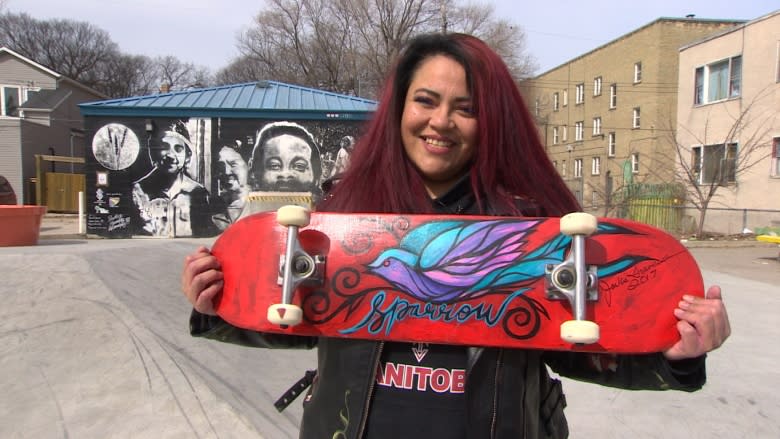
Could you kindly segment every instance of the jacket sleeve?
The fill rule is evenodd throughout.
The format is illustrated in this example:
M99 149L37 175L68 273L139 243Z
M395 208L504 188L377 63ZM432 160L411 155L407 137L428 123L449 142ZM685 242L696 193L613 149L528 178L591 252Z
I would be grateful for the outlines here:
M190 317L190 334L195 337L200 337L248 347L284 349L310 349L316 346L317 338L313 337L266 333L257 332L233 326L217 316L206 315L193 310Z
M547 352L544 357L545 362L558 374L577 380L632 390L679 390L692 392L701 388L706 381L705 356L679 361L669 361L660 353L636 355L623 355L557 352Z

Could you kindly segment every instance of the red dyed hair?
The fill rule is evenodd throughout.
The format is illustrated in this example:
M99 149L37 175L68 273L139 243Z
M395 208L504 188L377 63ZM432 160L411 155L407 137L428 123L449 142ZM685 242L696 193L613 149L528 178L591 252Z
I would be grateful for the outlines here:
M475 37L462 34L428 34L414 38L402 53L386 81L376 112L357 142L350 158L350 166L319 207L323 210L349 212L431 213L433 208L421 177L405 153L400 134L401 117L408 88L421 62L434 55L449 56L464 67L478 124L478 142L471 165L470 182L481 210L485 211L486 202L496 210L520 215L515 198L523 198L539 206L539 215L558 216L580 209L578 203L552 165L544 149L531 116L504 62L487 44Z

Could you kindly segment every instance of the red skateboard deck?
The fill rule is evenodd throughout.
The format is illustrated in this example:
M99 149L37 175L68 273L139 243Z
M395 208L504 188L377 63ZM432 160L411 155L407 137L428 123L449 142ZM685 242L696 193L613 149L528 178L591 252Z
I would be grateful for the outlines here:
M704 296L701 272L692 256L674 237L645 224L612 218L600 218L596 232L582 239L561 233L559 218L534 218L424 215L311 213L309 225L291 230L277 222L276 211L251 215L233 224L217 240L212 249L224 272L224 290L215 300L216 313L233 325L258 331L301 335L499 347L631 353L657 352L667 349L679 339L673 312L683 294ZM296 270L311 271L316 264L316 275L296 287L288 302L302 309L302 322L290 327L269 322L268 307L282 302L282 268L287 247L301 249L308 262L290 259ZM573 319L579 308L579 318L597 324L597 339L584 344L562 339L561 325ZM589 283L586 302L567 301L560 288L569 291L575 276ZM573 247L578 241L588 272L562 269L578 264Z

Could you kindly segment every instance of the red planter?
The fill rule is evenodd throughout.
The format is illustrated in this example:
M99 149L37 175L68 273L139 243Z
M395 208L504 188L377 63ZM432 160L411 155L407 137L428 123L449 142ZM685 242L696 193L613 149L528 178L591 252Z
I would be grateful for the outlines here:
M46 206L3 205L0 205L0 246L21 246L36 245L39 237L42 218L46 211Z

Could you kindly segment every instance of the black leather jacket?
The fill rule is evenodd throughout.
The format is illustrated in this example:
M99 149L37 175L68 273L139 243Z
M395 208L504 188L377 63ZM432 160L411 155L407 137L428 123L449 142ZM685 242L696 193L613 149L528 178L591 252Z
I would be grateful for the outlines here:
M549 377L546 365L560 375L604 385L630 389L662 390L673 389L689 391L697 390L705 383L704 357L670 364L661 354L621 356L492 348L469 348L466 385L468 437L476 439L568 438L568 428L564 414L565 400L559 381ZM217 317L206 316L193 311L190 323L191 335L256 347L281 348L318 348L317 374L304 402L304 413L300 433L302 439L338 438L347 439L362 439L372 397L377 369L384 343L347 339L294 337L270 334L262 334L233 327ZM434 203L441 213L477 213L474 200L465 181Z

